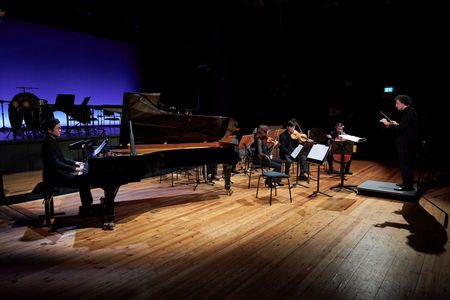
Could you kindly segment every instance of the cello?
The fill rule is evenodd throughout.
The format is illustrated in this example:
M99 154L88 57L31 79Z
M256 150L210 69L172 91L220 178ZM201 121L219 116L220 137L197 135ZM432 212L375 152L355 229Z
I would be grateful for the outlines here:
M334 139L334 142L336 143L332 143L332 152L333 160L339 163L344 163L344 164L350 161L354 147L354 143L343 138L339 136Z

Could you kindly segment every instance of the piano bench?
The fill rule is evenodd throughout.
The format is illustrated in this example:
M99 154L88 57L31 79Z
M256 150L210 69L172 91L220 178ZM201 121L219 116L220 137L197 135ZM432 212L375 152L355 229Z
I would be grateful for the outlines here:
M39 218L40 219L44 218L46 227L51 227L51 217L58 215L64 215L64 212L55 213L54 208L54 203L53 198L55 194L60 192L60 188L56 186L43 182L39 182L34 188L31 194L37 194L43 196L43 201L45 213L44 215L40 215Z

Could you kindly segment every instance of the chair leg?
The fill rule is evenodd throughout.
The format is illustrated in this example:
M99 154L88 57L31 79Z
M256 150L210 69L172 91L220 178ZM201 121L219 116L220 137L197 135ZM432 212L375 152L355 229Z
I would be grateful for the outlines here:
M289 193L290 199L291 204L292 202L291 187L290 183L290 179L288 178L287 178L288 184Z
M258 198L259 187L260 183L261 176L259 176L258 179L257 187L256 198Z
M272 192L273 186L271 182L270 183L270 198L269 203L271 207L272 201Z
M249 169L249 178L248 185L248 189L250 189L251 179L252 171L253 170ZM259 183L259 178L258 181Z

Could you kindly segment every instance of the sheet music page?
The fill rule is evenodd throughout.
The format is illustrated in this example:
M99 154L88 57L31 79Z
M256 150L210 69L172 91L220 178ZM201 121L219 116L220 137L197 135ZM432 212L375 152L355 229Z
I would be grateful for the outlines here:
M323 162L328 152L329 148L328 146L321 144L314 144L308 154L307 158L310 159L319 161Z
M302 150L303 146L302 144L299 144L292 152L290 155L294 158L296 158L300 152Z
M107 143L108 142L106 138L93 152L92 156L95 157L100 153Z
M366 141L366 138L361 138L359 137L346 134L342 134L339 136L347 140L355 142L362 142Z

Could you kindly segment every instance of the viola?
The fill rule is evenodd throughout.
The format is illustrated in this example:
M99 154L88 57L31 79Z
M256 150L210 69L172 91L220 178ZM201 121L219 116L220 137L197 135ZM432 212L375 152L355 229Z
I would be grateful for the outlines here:
M300 132L296 130L294 130L294 132L290 135L292 139L298 140L303 143L307 141L308 140L308 136L302 132L300 130Z

